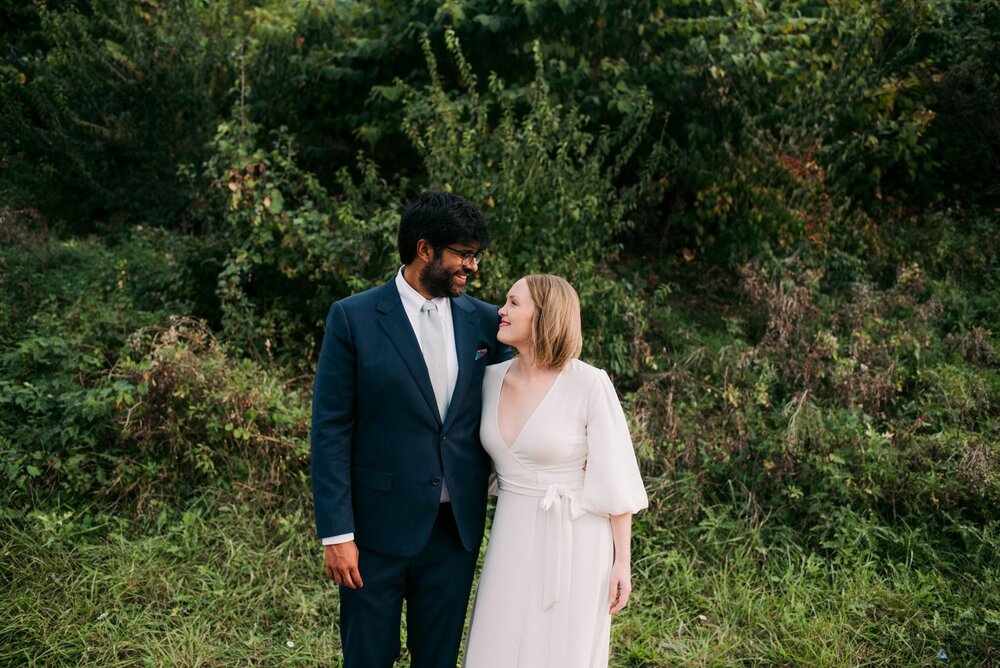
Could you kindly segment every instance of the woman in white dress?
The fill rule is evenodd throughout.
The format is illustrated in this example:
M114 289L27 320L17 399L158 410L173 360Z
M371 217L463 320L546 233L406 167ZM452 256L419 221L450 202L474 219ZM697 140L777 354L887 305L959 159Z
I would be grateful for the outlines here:
M493 460L499 487L496 511L475 603L465 656L465 668L587 668L608 666L611 615L625 607L631 591L630 550L631 515L648 506L622 407L606 372L577 360L582 344L579 301L576 292L563 278L532 274L514 283L500 312L498 340L517 349L517 358L487 368L484 381L481 441Z

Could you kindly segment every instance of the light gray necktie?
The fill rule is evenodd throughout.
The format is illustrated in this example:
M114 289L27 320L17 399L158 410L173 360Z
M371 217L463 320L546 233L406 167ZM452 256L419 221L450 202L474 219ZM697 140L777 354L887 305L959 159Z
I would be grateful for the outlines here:
M448 376L444 328L436 304L427 299L421 308L421 344L422 350L436 399L440 417L443 422L447 413L449 401L448 392Z

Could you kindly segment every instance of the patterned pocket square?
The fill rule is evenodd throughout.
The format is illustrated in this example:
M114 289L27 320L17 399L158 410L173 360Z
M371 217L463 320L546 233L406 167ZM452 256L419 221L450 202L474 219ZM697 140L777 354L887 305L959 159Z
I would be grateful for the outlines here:
M478 361L486 356L489 349L483 348L477 350L475 356L475 360L473 361Z

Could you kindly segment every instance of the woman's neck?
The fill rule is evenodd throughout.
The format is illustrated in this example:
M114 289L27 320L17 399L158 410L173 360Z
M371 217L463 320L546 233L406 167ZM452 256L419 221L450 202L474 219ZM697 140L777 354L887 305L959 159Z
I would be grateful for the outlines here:
M534 357L530 350L524 350L517 348L518 354L516 359L515 372L529 381L538 378L546 377L558 372L558 370L550 367L541 367L535 364Z

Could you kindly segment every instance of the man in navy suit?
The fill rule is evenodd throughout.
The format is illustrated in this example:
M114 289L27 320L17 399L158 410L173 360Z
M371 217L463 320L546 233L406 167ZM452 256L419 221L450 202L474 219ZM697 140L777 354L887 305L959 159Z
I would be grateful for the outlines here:
M312 483L318 536L324 541L326 574L339 585L344 667L379 668L392 666L400 651L400 622L403 599L407 604L407 642L414 668L455 667L475 565L484 529L490 461L480 444L481 385L485 366L509 358L511 350L496 341L499 320L496 307L463 294L467 283L477 270L490 236L481 214L469 201L447 192L425 192L402 213L398 239L402 267L388 283L334 303L329 314L314 385L311 451Z

